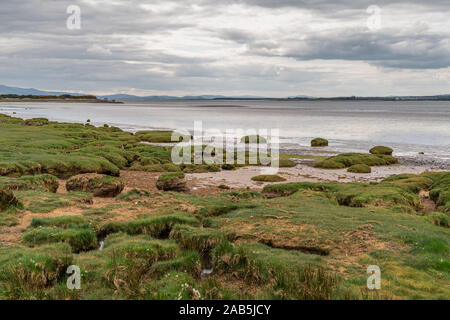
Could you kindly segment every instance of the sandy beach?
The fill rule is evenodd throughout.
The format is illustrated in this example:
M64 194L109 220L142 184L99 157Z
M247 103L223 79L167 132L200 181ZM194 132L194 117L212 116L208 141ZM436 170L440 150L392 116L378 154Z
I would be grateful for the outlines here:
M355 173L347 172L347 169L333 170L329 170L317 168L307 165L297 163L296 167L290 168L280 168L278 174L287 180L279 183L294 182L360 182L365 183L374 182L378 182L392 175L408 173L411 174L419 174L428 171L444 171L439 169L433 169L429 166L419 166L401 165L372 167L372 172L367 174ZM260 189L269 184L274 182L269 183L252 181L252 177L262 174L262 167L245 167L231 171L227 171L203 173L187 174L187 180L192 182L197 188L204 188L215 187L222 184L232 188L245 188Z

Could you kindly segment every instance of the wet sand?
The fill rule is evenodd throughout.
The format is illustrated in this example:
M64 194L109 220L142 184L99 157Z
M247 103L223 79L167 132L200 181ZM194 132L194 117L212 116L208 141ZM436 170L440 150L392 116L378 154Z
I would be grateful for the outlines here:
M329 170L317 168L302 164L297 164L296 167L279 169L278 175L285 178L286 181L278 183L297 182L360 182L364 183L377 182L392 175L407 173L414 174L419 174L428 171L445 171L433 169L429 166L421 166L399 165L372 167L372 172L367 174L351 173L345 169L333 170ZM213 172L207 173L186 174L187 180L198 188L205 188L216 187L222 184L232 188L244 188L259 189L269 184L273 184L273 182L268 183L252 181L252 177L262 174L263 167L245 167L230 171Z

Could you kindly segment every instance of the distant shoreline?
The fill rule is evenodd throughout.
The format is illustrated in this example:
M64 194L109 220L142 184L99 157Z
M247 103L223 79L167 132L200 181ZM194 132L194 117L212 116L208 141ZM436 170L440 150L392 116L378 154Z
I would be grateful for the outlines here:
M10 98L6 99L0 99L0 102L48 102L69 103L107 103L118 104L122 104L125 102L119 101L115 101L96 99L41 99L21 98Z

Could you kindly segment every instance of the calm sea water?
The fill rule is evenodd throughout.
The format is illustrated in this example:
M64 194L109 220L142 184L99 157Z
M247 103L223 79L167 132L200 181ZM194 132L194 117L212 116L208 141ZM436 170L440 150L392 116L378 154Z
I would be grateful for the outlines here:
M381 144L392 146L397 156L415 156L420 152L425 152L426 156L450 161L450 102L378 102L345 101L341 102L321 101L317 102L303 101L221 101L168 101L130 102L123 104L30 103L0 103L0 112L24 118L45 117L51 120L74 122L84 122L89 118L94 125L108 124L118 126L125 130L134 131L145 129L180 129L193 130L194 121L202 120L204 129L215 128L222 130L243 128L265 129L280 128L282 148L307 150L311 139L315 137L323 137L329 139L330 147L324 150L331 152L355 151L366 152L372 146Z

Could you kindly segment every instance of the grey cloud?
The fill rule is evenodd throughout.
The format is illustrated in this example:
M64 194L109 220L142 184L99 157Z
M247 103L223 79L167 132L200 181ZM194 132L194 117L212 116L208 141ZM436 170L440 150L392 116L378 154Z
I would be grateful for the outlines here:
M115 88L169 91L173 90L218 91L235 90L262 91L267 90L285 92L288 83L292 86L310 84L323 85L333 83L332 76L339 80L340 74L308 71L296 67L280 69L274 60L283 58L288 65L292 60L318 63L322 60L360 62L397 70L446 68L450 66L449 30L432 30L424 23L406 30L400 27L373 33L362 27L358 29L347 27L317 31L309 28L302 29L303 37L283 31L283 25L272 33L264 33L258 25L246 29L212 24L205 26L202 21L220 16L233 4L242 5L249 13L274 10L281 14L296 10L308 13L319 20L338 22L366 18L365 9L376 2L380 7L404 3L403 12L419 15L418 9L407 4L420 4L424 13L439 14L450 8L450 0L419 1L385 0L372 1L286 0L196 0L189 1L143 0L103 1L73 0L15 0L2 2L0 13L0 42L4 47L0 53L0 83L53 89L78 90L84 88L107 90ZM195 51L195 34L204 36L199 41L237 48L229 59L212 54L208 56ZM144 42L147 36L169 37L180 32L192 33L192 44L181 37L176 38L180 43L172 45L185 50L171 50ZM66 29L67 5L78 4L82 10L82 30L74 31ZM141 5L161 5L162 9L147 7Z

